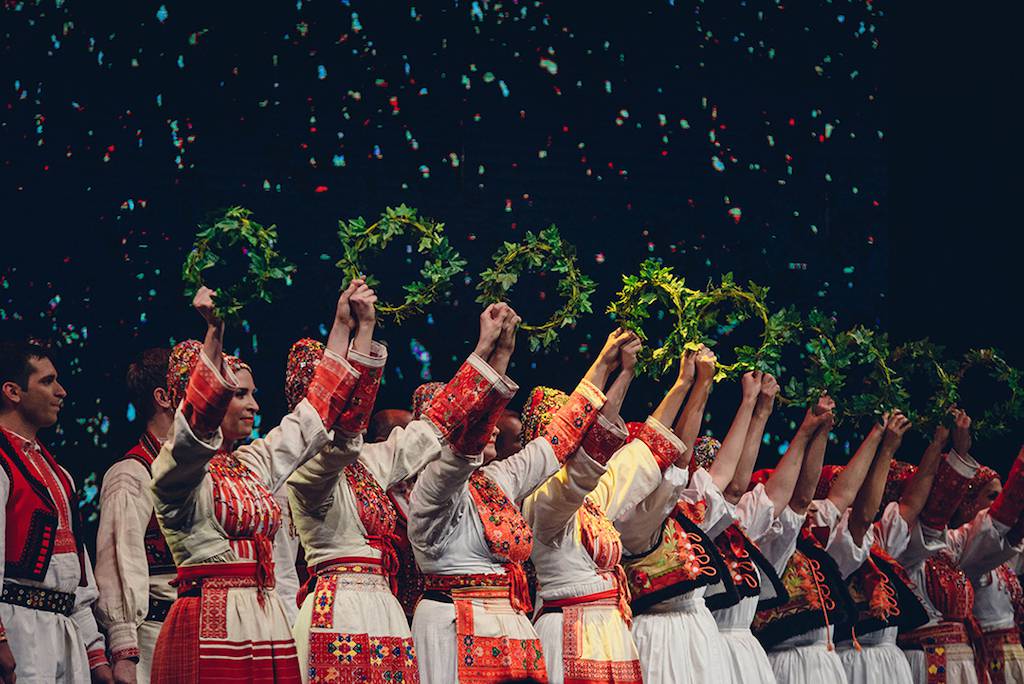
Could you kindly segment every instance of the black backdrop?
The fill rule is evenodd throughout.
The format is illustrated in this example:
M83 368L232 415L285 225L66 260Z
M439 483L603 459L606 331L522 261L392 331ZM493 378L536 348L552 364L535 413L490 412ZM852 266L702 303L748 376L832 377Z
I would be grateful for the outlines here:
M772 287L772 300L838 312L842 324L881 325L900 339L929 335L955 349L1007 340L998 327L952 325L941 300L959 290L948 281L927 283L934 259L951 251L935 229L918 234L919 203L890 229L891 102L924 87L920 63L905 81L892 51L887 3L663 2L625 6L474 2L429 3L304 1L270 4L168 2L121 5L63 1L3 4L0 187L5 207L0 319L5 334L41 334L58 342L62 372L72 395L52 442L79 478L98 473L136 437L121 384L125 363L136 350L200 334L203 328L182 294L179 270L199 219L216 206L243 204L280 229L282 250L300 267L294 283L272 306L250 310L247 330L232 331L227 342L255 366L265 429L281 416L284 356L291 342L328 322L338 282L336 221L403 202L445 221L453 243L471 262L450 303L432 308L431 316L381 330L392 352L378 406L404 406L426 368L414 355L414 341L430 354L430 376L443 379L471 348L475 325L474 280L500 242L555 223L578 248L583 266L599 283L594 314L561 335L556 351L530 356L523 339L512 373L525 390L538 382L568 387L582 373L611 323L600 313L625 274L647 256L659 256L695 285L729 270ZM543 276L517 287L513 303L529 320L543 319L552 308L553 283ZM414 271L397 247L371 264L387 297ZM709 427L724 433L737 392L724 385L712 397ZM774 419L761 465L772 463L798 412L791 410ZM643 379L628 398L628 417L640 417L658 397L658 383ZM841 430L831 458L842 461L856 425ZM916 153L915 179L943 167ZM929 125L918 116L900 132ZM920 446L912 443L903 456L915 461ZM970 251L958 244L960 270Z

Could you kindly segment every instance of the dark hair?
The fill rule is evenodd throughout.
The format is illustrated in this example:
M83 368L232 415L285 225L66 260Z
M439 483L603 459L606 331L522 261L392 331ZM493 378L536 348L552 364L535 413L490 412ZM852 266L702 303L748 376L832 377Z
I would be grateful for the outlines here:
M0 385L9 381L15 382L23 389L27 387L32 370L31 359L51 358L49 351L35 340L7 340L0 342Z
M129 398L136 408L144 422L149 421L155 413L155 407L153 397L153 391L158 388L166 388L168 364L170 349L158 347L147 349L138 354L128 367L126 375L126 382Z

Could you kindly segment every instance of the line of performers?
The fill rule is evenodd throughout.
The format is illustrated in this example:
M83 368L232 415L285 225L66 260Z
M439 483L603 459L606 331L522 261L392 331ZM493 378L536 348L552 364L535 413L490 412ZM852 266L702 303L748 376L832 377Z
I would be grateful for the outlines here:
M970 417L955 409L953 428L939 427L916 467L893 459L910 422L896 410L875 424L845 467L822 466L836 407L827 395L807 411L774 469L752 472L779 387L774 377L756 372L742 376L740 404L722 442L700 434L716 363L709 349L686 354L662 401L644 422L624 423L620 415L641 343L633 334L615 330L571 393L540 387L529 394L520 418L505 409L518 388L507 374L519 319L507 304L490 305L480 316L478 345L448 382L423 384L413 395L414 411L373 411L387 352L373 337L375 294L356 280L340 296L328 341L300 340L289 353L285 389L290 413L264 437L248 442L257 412L253 368L223 351L224 327L214 314L214 294L203 288L193 303L207 323L206 339L143 353L130 367L127 380L148 426L145 434L104 477L95 575L80 534L73 482L36 435L56 422L65 393L44 348L7 342L0 353L0 491L4 540L0 608L0 678L5 682L450 682L657 683L903 684L1024 682L1024 658L1019 629L1024 603L1017 573L1024 527L1024 449L1005 481L972 458ZM301 587L294 563L300 542L309 573Z

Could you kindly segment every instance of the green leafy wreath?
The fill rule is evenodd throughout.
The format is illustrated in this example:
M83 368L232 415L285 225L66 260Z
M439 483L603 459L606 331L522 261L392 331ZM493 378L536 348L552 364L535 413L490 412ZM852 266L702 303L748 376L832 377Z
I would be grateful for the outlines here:
M877 416L894 407L902 408L908 404L909 396L902 384L902 380L889 365L889 349L887 335L859 325L836 334L834 321L815 309L808 316L806 329L816 334L807 343L808 365L803 382L791 377L786 386L785 394L790 403L812 405L824 390L837 402L838 418L848 417ZM849 370L861 367L869 368L865 388L851 388L848 381Z
M617 299L610 303L607 310L624 328L634 331L644 342L648 342L648 336L643 329L643 324L651 315L650 306L658 303L677 319L661 346L653 348L645 344L637 358L637 372L657 378L675 366L685 350L687 341L683 333L683 323L684 303L694 291L686 287L684 278L675 276L671 267L664 266L654 258L643 261L637 275L623 275L623 286L617 295Z
M295 267L276 251L277 230L274 224L268 227L251 220L252 211L236 205L224 211L223 215L203 227L196 235L196 240L183 265L182 276L186 286L186 294L191 297L203 284L216 291L216 312L224 321L235 321L245 307L257 301L272 302L272 288L281 281L290 286Z
M745 289L736 284L732 273L726 273L721 278L719 285L702 291L691 291L683 303L681 332L688 349L696 349L700 343L712 348L718 342L712 336L711 332L719 328L719 304L732 302L736 310L726 322L726 326L731 326L753 318L760 320L762 327L760 346L742 345L735 349L736 360L730 364L719 363L715 377L715 381L751 370L760 370L779 375L781 371L781 356L784 345L794 340L801 329L801 320L797 311L790 306L769 315L767 304L768 289L751 281Z
M894 350L891 359L893 369L905 379L923 371L928 376L929 392L922 406L922 402L909 402L906 406L902 407L916 428L927 435L941 422L945 421L949 410L958 400L958 373L945 356L943 347L935 344L926 338L905 343Z
M536 234L528 231L520 243L505 243L493 256L493 265L482 272L476 288L482 293L475 299L479 303L488 304L505 300L509 291L514 287L522 273L527 270L546 271L563 274L557 285L557 294L567 301L543 324L522 324L521 328L529 333L531 352L547 347L557 339L557 329L575 324L582 313L592 313L590 295L596 290L596 283L581 271L577 263L575 248L562 238L556 226L552 225Z
M963 362L956 377L958 383L962 382L967 372L978 365L988 367L990 377L1006 384L1010 391L1010 396L1007 400L989 408L981 417L972 421L972 429L979 434L999 435L1009 430L1012 422L1020 419L1024 414L1024 373L1008 364L999 352L993 349L972 349L965 354Z
M405 297L401 304L392 304L381 301L376 306L377 311L397 323L410 316L424 312L427 306L439 300L453 279L462 272L467 263L451 246L443 231L445 224L420 217L417 210L403 204L395 208L387 207L378 220L368 225L362 217L339 222L338 236L342 244L342 256L336 263L347 279L365 277L367 284L374 288L380 284L378 279L366 273L360 262L361 257L366 251L381 252L394 238L410 234L418 236L416 251L429 256L420 270L421 280L404 285Z

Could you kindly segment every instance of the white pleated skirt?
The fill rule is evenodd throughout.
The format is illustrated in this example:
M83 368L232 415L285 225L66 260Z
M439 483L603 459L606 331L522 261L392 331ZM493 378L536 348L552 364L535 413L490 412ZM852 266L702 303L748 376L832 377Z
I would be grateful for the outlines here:
M689 595L661 602L642 614L634 617L632 632L639 653L644 684L733 684L732 670L727 660L725 647L714 618L706 606L703 595L697 597Z
M737 683L764 684L775 684L776 680L770 663L763 647L749 629L755 615L758 597L745 597L736 605L714 611L713 614L721 634L728 664L732 673L732 680Z
M888 684L913 684L915 680L908 659L896 643L898 627L889 627L857 638L862 649L858 650L851 642L844 642L837 645L838 652L846 673L849 684L873 684L884 681Z
M777 681L781 684L846 684L847 680L844 667L836 651L828 649L830 627L815 629L782 642L767 654Z

